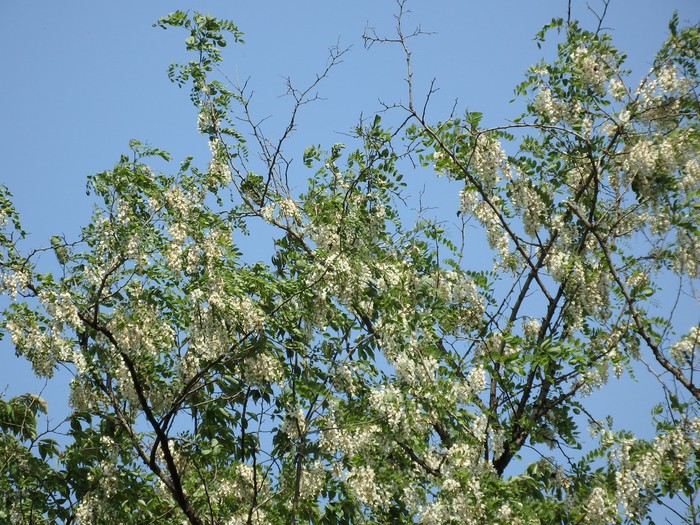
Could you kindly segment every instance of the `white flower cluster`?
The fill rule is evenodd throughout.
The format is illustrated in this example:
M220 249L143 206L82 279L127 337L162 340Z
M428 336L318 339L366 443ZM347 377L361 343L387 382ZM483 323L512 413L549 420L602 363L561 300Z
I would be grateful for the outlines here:
M190 215L193 209L201 203L201 198L194 192L189 192L185 193L179 185L172 185L164 194L165 203L171 213L172 213L184 221Z
M91 493L87 493L77 504L75 512L75 518L78 525L90 525L102 523L102 519L105 511L103 502Z
M265 321L265 317L258 307L249 296L239 296L228 299L228 314L232 316L235 321L240 325L241 332L248 334L257 333L263 329Z
M276 220L290 219L294 222L300 222L302 217L301 211L296 201L289 197L281 198L277 203L270 203L260 208L260 215L265 221L270 223ZM275 209L277 209L277 215L275 215Z
M634 271L627 277L626 282L627 287L631 289L639 288L645 286L649 283L649 276L647 272L638 271Z
M635 92L638 97L638 109L640 118L657 126L667 122L675 123L680 105L680 98L686 96L693 84L688 78L680 76L676 68L672 65L666 65L659 68L654 67L646 77L642 79Z
M534 340L537 336L541 328L541 322L537 319L529 317L523 320L522 327L523 333L526 339L530 340Z
M332 453L341 453L348 456L352 456L362 452L370 447L375 446L381 433L381 429L376 425L369 425L359 426L352 429L348 428L342 428L335 420L331 413L324 429L322 430L319 445L322 450Z
M407 416L403 400L403 395L399 389L393 385L387 385L372 391L370 395L370 404L382 419L386 421L392 431L397 432L405 428Z
M583 82L587 84L593 89L600 94L605 94L605 89L604 85L607 80L611 70L608 64L608 58L604 56L600 56L591 52L586 46L580 46L571 54L571 58L574 63L580 77Z
M117 365L113 368L111 372L117 384L117 390L120 396L120 398L129 403L133 407L140 407L140 400L130 373L123 360L120 360Z
M132 305L131 311L116 311L108 326L117 342L121 351L134 356L144 356L157 357L161 352L173 349L175 342L175 333L172 327L167 323L154 306L142 301L134 301Z
M604 489L600 487L594 487L589 496L586 505L585 524L590 525L606 525L615 521L617 514L617 510L615 502L609 497Z
M600 318L607 318L609 313L610 281L610 277L603 265L599 260L588 258L585 262L585 272L584 269L584 263L575 262L574 269L574 275L571 281L571 290L577 291L574 296L572 301L576 308L580 309L580 315L596 315ZM583 280L579 279L582 274ZM582 289L587 292L581 293ZM594 239L591 235L590 239Z
M33 370L37 376L49 378L53 376L54 368L59 361L71 361L73 354L71 343L62 336L58 326L50 327L41 327L32 321L22 318L12 318L6 322L5 327L10 336L17 353L23 355L31 362Z
M245 379L253 384L262 385L281 381L284 376L282 367L276 358L267 354L262 353L255 356L245 359L243 366Z
M567 105L555 99L551 91L547 86L542 86L536 95L533 102L533 107L536 114L546 121L550 122L554 122L563 118L566 114L567 110Z
M257 492L258 497L265 494L269 488L266 480L260 471L255 471L253 466L242 463L235 467L235 472L227 476L222 476L222 480L219 489L219 494L225 498L233 498L242 502L250 503Z
M551 89L547 85L542 85L533 100L532 108L535 114L541 118L544 122L551 123L562 121L582 124L582 106L579 100L572 100L566 101L557 99ZM588 126L592 125L589 121Z
M538 231L542 226L546 211L546 207L543 200L527 178L520 177L510 182L511 193L511 197L515 210L521 213L525 233L531 237L536 237ZM545 189L545 185L540 185L541 190Z
M465 525L479 525L486 522L484 495L479 478L476 474L465 483L457 490L448 483L449 490L442 490L438 497L418 509L418 523L422 525L443 525L447 523L457 523Z
M607 318L609 310L610 281L603 264L598 260L592 257L582 259L573 255L566 248L564 243L560 242L547 256L545 263L550 276L557 282L566 283L566 294L569 302L566 313L566 317L570 330L578 329L586 316L596 315L600 318ZM589 240L594 243L596 239L590 236ZM563 241L566 233L558 240ZM588 248L594 249L595 245Z
M29 283L29 276L27 272L24 268L19 268L14 270L7 270L3 269L0 281L0 292L7 292L13 301L16 300L17 295L25 292L27 284Z
M616 77L610 79L608 86L608 92L613 99L620 101L628 94L628 90L622 80Z
M281 217L289 218L294 220L298 220L302 217L298 206L296 202L291 198L287 197L282 199L278 202L279 212Z
M171 271L178 272L182 269L183 257L185 242L187 235L187 231L184 223L177 221L169 225L167 231L171 238L170 242L168 244L164 255L167 264Z
M243 509L234 515L229 517L224 523L224 525L271 525L272 522L269 519L265 510L259 507L255 507L251 510Z
M635 180L641 193L647 194L657 189L653 183L658 172L667 173L673 170L676 164L674 146L668 139L656 144L647 139L640 139L630 146L628 146L623 154L622 168L630 182Z
M114 465L107 461L102 461L99 466L99 471L93 471L88 474L88 481L93 489L85 494L76 507L75 518L78 525L95 525L111 521L112 514L110 510L109 500L115 495L117 488L117 480L116 469Z
M419 525L442 525L450 522L454 515L452 515L449 508L443 502L436 500L421 508L420 509L420 517L418 521Z
M63 291L58 294L52 291L41 291L38 296L39 299L48 313L52 318L53 323L55 323L58 329L62 329L66 325L74 329L79 329L82 325L77 308L68 292Z
M684 273L693 278L697 277L700 273L700 237L696 234L683 231L678 231L676 237L676 244L674 254L673 269L678 273Z
M475 207L479 201L479 196L475 189L470 186L466 185L460 190L459 197L459 210L461 214L467 215L471 215L474 211Z
M687 192L697 189L700 184L700 164L697 159L689 159L684 165L682 169L682 177L680 182L683 189Z
M193 313L190 327L188 352L185 355L185 361L191 361L190 365L197 369L198 363L194 363L196 357L201 358L208 361L216 359L227 352L231 346L231 341L225 321L221 316L216 316L210 307L202 306L195 303L193 306Z
M322 462L317 460L311 466L302 468L299 483L299 496L304 501L314 501L316 499L323 488L327 475L327 471Z
M376 506L381 503L382 499L380 495L380 491L375 481L375 473L371 466L359 466L351 470L346 477L346 484L352 494L358 502L371 508Z
M667 64L660 67L653 67L648 76L641 81L637 89L636 94L641 95L642 107L647 107L652 104L659 101L659 95L675 95L682 94L692 87L692 81L686 77L681 76L675 66L671 64Z
M354 376L352 363L341 362L336 368L332 376L332 383L335 388L342 392L344 392L351 396L355 395L357 389L357 385Z
M475 365L468 374L466 379L462 381L456 380L451 383L452 389L451 397L455 403L462 404L468 404L472 402L474 398L484 390L486 383L486 374L484 368L480 365Z
M396 377L401 381L409 385L432 383L434 382L438 366L438 360L431 356L411 355L406 352L400 352L392 359L396 373Z
M207 181L211 187L215 185L211 183L224 184L231 179L232 174L223 151L224 146L223 146L218 138L215 138L209 141L209 146L212 157L208 167L209 176Z
M474 215L485 228L488 245L497 251L497 258L494 264L498 266L498 259L503 260L507 259L509 252L509 247L510 241L507 233L503 228L497 214L488 203L484 201L480 201L474 209ZM494 199L495 205L497 205L497 199Z
M349 258L344 252L334 249L330 254L324 257L320 254L314 262L314 267L307 278L307 282L310 288L314 289L319 307L323 310L323 304L328 297L336 299L342 304L349 305L356 303L372 280L371 268L360 259Z
M700 450L700 440L697 435L698 419L680 421L677 426L665 433L657 436L651 445L642 452L633 452L636 440L629 438L619 440L619 448L610 451L611 459L619 464L615 476L616 486L615 501L621 506L626 517L632 520L643 514L646 506L654 500L654 487L663 477L681 475L687 471L687 465Z
M486 191L491 191L495 186L499 178L499 173L505 166L507 158L503 150L499 141L487 136L483 135L478 138L471 156L469 167L474 174L476 179L480 182Z
M379 276L372 280L372 282L380 292L386 292L400 285L404 276L405 262L400 261L396 262L383 261L374 266Z
M200 133L207 133L209 134L218 127L219 122L211 105L203 102L200 106L200 110L198 114L197 128Z
M700 325L689 328L689 332L681 337L679 341L678 341L670 347L670 354L673 360L680 366L686 366L693 361L700 346Z
M340 229L338 225L341 224L342 218L341 214L336 214L331 222L320 224L313 224L309 225L308 230L309 237L315 245L317 249L328 252L332 252L339 249L340 243Z
M79 377L75 377L70 382L70 389L68 403L71 408L76 411L87 411L92 409L97 405L100 395L93 391L85 379Z
M569 253L559 250L551 250L546 259L546 266L553 279L558 282L563 282L569 275L572 269L573 263L572 258Z
M599 389L607 383L609 379L609 365L607 360L601 360L595 366L588 369L581 377L579 383L582 396L586 396L592 394L594 391Z
M281 426L281 430L292 439L296 439L300 438L306 434L308 428L306 418L303 410L300 406L296 408L288 410Z
M474 317L481 319L484 309L483 300L473 279L462 273L449 270L441 273L439 281L439 286L438 291L447 302L455 304L465 304L474 309Z

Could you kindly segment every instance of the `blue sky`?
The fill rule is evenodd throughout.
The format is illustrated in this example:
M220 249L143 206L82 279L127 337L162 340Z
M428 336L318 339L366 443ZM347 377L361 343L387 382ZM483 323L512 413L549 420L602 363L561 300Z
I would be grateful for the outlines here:
M225 68L230 77L242 81L250 77L254 113L258 118L269 117L266 130L274 137L290 103L284 96L284 76L303 86L326 64L329 48L339 43L341 47L352 46L342 63L318 89L324 99L306 107L288 153L298 160L307 145L340 143L363 111L366 115L381 109L380 100L389 103L404 99L404 63L399 48L376 46L366 51L361 38L366 25L390 35L397 4L392 0L212 1L151 1L123 0L119 2L0 0L0 22L5 43L0 48L3 80L0 84L0 182L10 187L30 238L25 247L47 245L50 235L63 234L73 239L90 216L91 200L84 194L86 175L110 168L127 149L129 139L136 138L171 152L176 162L189 153L206 163L207 141L196 133L195 111L186 93L170 83L165 72L170 62L184 59L184 33L151 27L158 17L176 9L197 10L232 19L245 34L245 45L228 47ZM420 100L434 77L440 90L432 100L429 117L444 119L457 99L460 107L484 112L486 124L496 124L518 113L508 103L526 68L541 56L531 36L552 17L567 15L565 0L450 0L430 2L413 0L410 22L433 34L413 42L416 96ZM616 46L628 52L634 79L645 72L665 34L672 12L678 10L681 21L696 23L700 18L700 3L696 0L611 0L604 26L611 28ZM14 395L37 387L27 366L17 359L8 340L0 343L0 390ZM67 395L66 382L59 377L45 392L50 403ZM572 16L592 21L584 1L573 0ZM633 399L642 394L644 385L622 389L619 395ZM437 197L454 206L456 195L446 194L436 185ZM294 183L300 188L309 173L299 168ZM598 8L601 3L590 0L591 7Z

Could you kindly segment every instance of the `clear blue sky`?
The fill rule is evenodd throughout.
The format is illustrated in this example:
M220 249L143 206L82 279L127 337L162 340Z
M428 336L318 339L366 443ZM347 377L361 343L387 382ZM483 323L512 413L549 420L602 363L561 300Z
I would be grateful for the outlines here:
M128 139L137 138L172 152L176 161L191 153L206 161L206 140L196 134L194 110L185 91L178 89L167 80L166 69L172 60L182 60L184 33L151 27L158 17L176 9L197 10L233 20L245 34L246 45L229 47L224 68L233 79L249 79L255 93L253 109L258 118L270 116L268 130L272 135L289 102L282 97L286 75L302 86L324 67L331 45L352 46L344 61L319 89L325 99L307 107L291 144L293 157L299 159L305 146L317 143L327 146L344 140L343 134L355 124L361 112L371 113L381 108L379 100L391 103L403 97L404 63L397 47L364 48L361 36L366 25L375 26L380 33L391 33L396 5L393 0L201 1L160 1L122 0L118 2L25 0L0 0L0 26L2 30L0 100L0 181L10 188L31 237L26 246L46 245L53 233L74 237L90 216L91 202L84 192L86 175L109 168L127 148ZM435 34L414 42L417 98L424 94L432 77L440 89L431 106L433 118L444 118L457 98L460 108L484 111L486 123L497 124L516 112L507 105L526 68L541 56L531 37L549 18L566 15L566 0L459 0L413 1L410 21ZM611 0L605 26L612 29L616 46L628 52L636 76L644 73L663 39L672 12L677 9L682 21L696 23L700 18L700 3L696 0ZM36 388L27 367L15 358L9 341L0 342L0 390L13 394ZM57 400L68 391L60 377L46 392L49 401ZM591 21L584 0L573 0L573 16ZM301 186L309 173L299 168L297 185ZM631 399L640 392L624 390ZM601 5L595 0L588 0L594 9Z

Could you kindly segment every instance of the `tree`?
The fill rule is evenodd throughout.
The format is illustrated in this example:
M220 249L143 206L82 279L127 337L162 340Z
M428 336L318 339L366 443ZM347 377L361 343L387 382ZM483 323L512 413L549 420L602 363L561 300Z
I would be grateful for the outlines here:
M24 250L22 225L6 188L2 187L2 287L12 302L3 314L3 332L39 376L50 377L59 366L71 370L71 416L59 429L39 434L36 420L47 404L32 393L0 402L1 519L15 523L559 523L564 524L643 523L655 505L667 505L684 523L698 523L699 435L698 328L676 335L667 287L695 301L700 255L698 62L700 29L669 22L670 34L647 75L633 84L624 69L624 56L600 28L590 32L572 20L555 19L536 36L541 46L556 42L555 58L532 66L516 93L525 100L526 112L501 127L483 128L481 113L467 111L436 122L426 116L432 90L420 107L414 100L409 42L421 32L405 33L405 3L400 0L396 35L366 34L367 44L399 44L407 63L407 98L354 128L352 149L340 144L307 147L302 161L312 174L302 195L293 191L287 179L292 164L285 149L298 112L344 53L333 49L327 69L306 89L287 86L296 106L277 141L265 136L251 113L247 88L230 83L222 72L222 48L243 36L234 24L208 15L174 12L157 25L183 29L192 61L170 67L170 79L188 88L212 156L205 170L186 157L174 174L153 171L152 166L171 161L168 152L135 141L112 169L89 177L88 187L97 202L93 218L76 241L52 236L49 249ZM586 394L603 387L610 374L649 374L649 385L659 389L655 437L645 440L597 419L587 408ZM404 172L427 167L448 178L460 197L460 208L441 218L420 210L414 221L404 204ZM237 246L238 237L261 229L272 232L270 262L250 260ZM471 268L468 251L475 225L494 254L493 269ZM37 254L54 251L57 270L38 268ZM520 458L527 446L542 456L529 464Z

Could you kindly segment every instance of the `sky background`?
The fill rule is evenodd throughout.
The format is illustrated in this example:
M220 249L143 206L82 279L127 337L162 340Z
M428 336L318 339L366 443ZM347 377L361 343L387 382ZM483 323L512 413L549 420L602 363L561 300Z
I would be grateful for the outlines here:
M306 145L342 143L362 112L372 115L386 104L404 100L404 61L399 47L385 46L363 47L362 34L368 25L381 34L392 35L397 4L392 0L202 1L97 1L0 0L0 25L4 41L0 49L1 78L0 87L0 182L8 186L30 236L24 248L47 245L50 235L65 234L68 239L77 237L80 226L89 220L92 202L85 192L86 175L112 168L132 137L173 153L174 164L190 153L204 165L208 159L207 139L196 133L196 112L185 91L170 83L165 72L171 61L184 61L184 32L151 27L157 18L177 9L205 11L234 21L245 34L245 44L227 47L224 70L239 83L249 78L255 118L269 117L264 128L275 137L291 105L285 96L285 76L298 86L307 85L326 64L330 46L351 47L342 63L318 89L323 99L304 108L297 131L288 146L288 154L299 161ZM428 115L431 120L445 119L457 99L459 108L485 112L484 124L498 124L519 112L508 103L526 68L543 56L531 38L552 17L566 17L566 0L448 0L431 2L416 0L410 3L409 28L417 24L433 35L413 41L416 99L421 102L433 77L440 91L432 98ZM618 48L627 51L633 80L645 73L667 32L667 23L675 9L685 24L700 21L700 3L696 0L611 0L605 22ZM39 388L27 365L16 357L8 340L0 342L0 390L12 395ZM67 392L66 376L60 376L44 392L59 418ZM643 385L627 384L616 393L616 403L627 399L646 404ZM454 209L458 196L431 182L433 197ZM590 26L592 19L584 1L572 0L572 15ZM300 189L311 172L298 165L292 172L292 185ZM635 411L619 413L620 426L635 424ZM589 0L592 8L601 9L601 2ZM596 402L610 406L609 399L601 398ZM648 421L647 406L640 411Z

